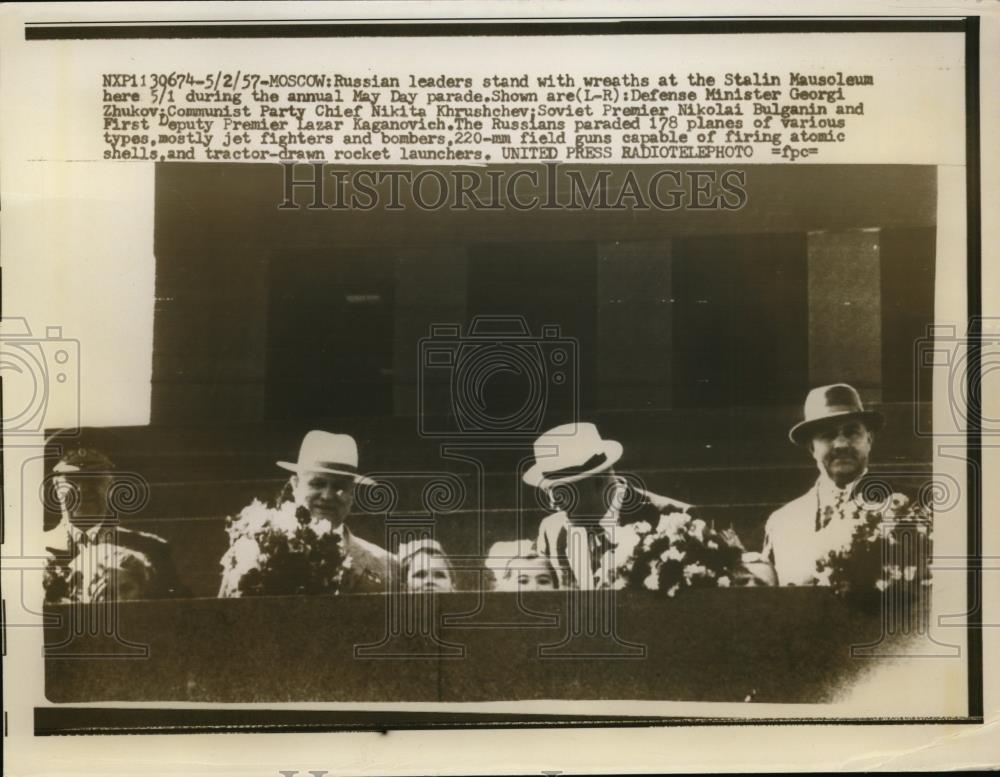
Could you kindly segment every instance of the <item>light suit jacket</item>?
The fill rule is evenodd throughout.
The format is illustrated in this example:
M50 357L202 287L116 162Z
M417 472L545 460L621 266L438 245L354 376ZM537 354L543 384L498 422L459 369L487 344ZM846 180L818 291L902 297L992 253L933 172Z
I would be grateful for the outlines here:
M587 530L581 526L573 524L565 512L560 511L547 516L542 520L535 545L538 553L547 558L560 575L560 587L574 589L591 589L604 587L613 584L617 561L615 553L615 531L619 523L619 516L612 511L599 521L600 530L605 536L604 548L599 559L593 559L587 537ZM692 506L649 491L633 489L640 503L636 510L629 512L629 522L645 520L655 527L660 516L675 512L688 512Z

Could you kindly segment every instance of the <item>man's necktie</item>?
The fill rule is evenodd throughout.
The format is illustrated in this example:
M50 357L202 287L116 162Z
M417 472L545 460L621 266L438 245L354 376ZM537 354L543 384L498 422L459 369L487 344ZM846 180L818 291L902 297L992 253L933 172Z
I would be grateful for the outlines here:
M610 540L603 528L595 525L587 526L570 524L567 528L567 559L575 587L584 590L590 590L598 586L604 577L605 555L612 547Z
M570 523L566 527L566 557L571 578L569 582L572 587L586 590L591 588L593 578L589 534L586 527Z
M847 493L847 489L835 489L832 498L820 512L818 529L823 529L827 527L834 518L844 518L844 504L846 500Z

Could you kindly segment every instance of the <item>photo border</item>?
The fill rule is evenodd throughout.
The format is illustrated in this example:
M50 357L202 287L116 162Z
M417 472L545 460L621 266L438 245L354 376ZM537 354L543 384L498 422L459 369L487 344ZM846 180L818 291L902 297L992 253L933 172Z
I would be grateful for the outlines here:
M965 43L967 290L968 337L974 341L982 336L980 97L980 17L967 15L951 17L919 16L886 17L832 16L821 17L759 16L693 19L689 17L621 17L613 22L604 17L503 19L488 18L384 20L260 20L256 21L202 20L139 23L115 21L24 23L25 41L132 39L403 37L722 34L963 32ZM437 712L258 709L94 707L66 706L34 707L34 735L250 732L258 733L348 731L382 732L407 729L529 728L548 727L747 726L786 724L865 725L983 723L984 699L982 612L982 531L980 349L974 346L968 353L967 393L970 399L966 437L968 505L967 522L967 623L968 715L962 718L876 718L818 717L784 718L627 717Z

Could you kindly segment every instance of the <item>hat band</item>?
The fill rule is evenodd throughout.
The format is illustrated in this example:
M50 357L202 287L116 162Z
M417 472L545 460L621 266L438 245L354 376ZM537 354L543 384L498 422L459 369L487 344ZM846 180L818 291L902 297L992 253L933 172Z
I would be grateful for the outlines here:
M594 455L584 463L552 471L546 471L542 473L544 478L550 480L556 480L581 474L593 469L603 464L607 461L607 455L603 452Z
M353 474L357 474L358 470L355 465L337 462L325 462L321 461L305 462L300 460L298 463L299 468L307 470L312 469L320 470L327 469L344 471Z
M827 417L848 414L858 414L866 412L863 408L851 405L830 405L821 410L822 415L815 415L810 418L806 416L805 420L820 420Z

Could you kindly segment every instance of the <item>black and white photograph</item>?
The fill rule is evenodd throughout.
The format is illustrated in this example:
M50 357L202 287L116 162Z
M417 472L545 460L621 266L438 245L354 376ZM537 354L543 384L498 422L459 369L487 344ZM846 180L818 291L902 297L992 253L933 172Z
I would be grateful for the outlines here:
M840 15L673 15L664 3L575 3L559 6L352 3L60 5L3 9L0 95L21 113L0 116L4 292L0 355L3 385L5 743L26 775L78 770L292 774L569 772L995 766L999 754L980 738L993 719L996 532L989 523L999 327L989 304L996 284L995 169L987 127L995 128L996 17L982 8Z
M486 168L504 182L520 170L558 187L546 200L571 203L575 180L606 188L590 208L440 211L406 200L403 211L313 209L313 166L177 164L157 168L152 414L149 426L85 428L49 437L52 495L46 546L68 548L46 576L46 598L57 610L97 601L118 603L111 632L74 638L52 628L45 687L51 701L505 701L535 699L629 699L790 703L833 702L870 666L851 654L905 651L906 637L935 646L927 625L934 506L950 497L934 478L929 437L930 371L914 369L914 350L934 322L936 171L931 167L837 166L693 168L660 185L693 204L700 185L723 206L641 211L611 206L629 180L645 191L660 168L617 167L592 184L588 168ZM746 205L725 209L726 175ZM149 647L145 661L118 661L141 644ZM901 606L887 630L882 603ZM76 652L108 657L79 662Z

